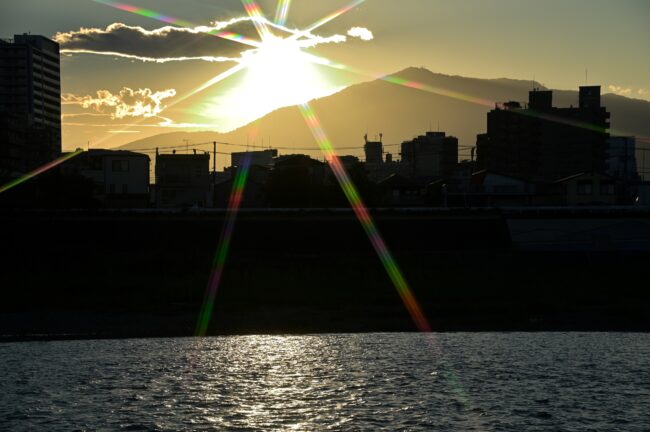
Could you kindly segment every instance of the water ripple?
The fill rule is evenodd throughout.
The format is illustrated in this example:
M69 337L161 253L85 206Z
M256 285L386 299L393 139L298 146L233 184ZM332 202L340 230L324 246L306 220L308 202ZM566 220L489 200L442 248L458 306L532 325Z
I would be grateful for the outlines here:
M0 353L0 429L16 431L49 430L388 430L511 431L534 430L614 430L637 431L650 430L650 335L597 333L537 334L454 333L430 335L406 334L323 335L303 336L247 336L195 339L171 339L51 342L3 344Z

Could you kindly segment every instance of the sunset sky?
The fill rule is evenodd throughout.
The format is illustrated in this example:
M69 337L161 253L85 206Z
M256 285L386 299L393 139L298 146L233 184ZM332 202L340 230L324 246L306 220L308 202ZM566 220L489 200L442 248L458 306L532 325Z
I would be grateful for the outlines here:
M179 130L232 130L277 108L330 94L348 85L413 66L422 66L436 72L482 78L504 77L536 80L551 88L574 89L585 82L585 68L589 70L589 83L603 85L603 90L650 101L650 2L643 0L544 0L367 0L289 1L259 0L261 17L252 2L236 0L130 0L123 2L83 0L0 0L0 37L7 38L24 31L55 38L61 42L64 149L91 146L112 147L152 135ZM266 36L260 45L260 33ZM228 77L217 82L229 70Z

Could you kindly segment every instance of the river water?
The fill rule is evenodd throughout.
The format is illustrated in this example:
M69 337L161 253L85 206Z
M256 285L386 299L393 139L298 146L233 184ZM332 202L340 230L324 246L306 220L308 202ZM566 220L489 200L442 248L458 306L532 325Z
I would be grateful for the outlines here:
M613 333L448 333L444 334L369 334L290 336L243 336L203 338L34 342L0 344L0 429L13 431L52 430L320 430L579 431L650 431L650 334Z

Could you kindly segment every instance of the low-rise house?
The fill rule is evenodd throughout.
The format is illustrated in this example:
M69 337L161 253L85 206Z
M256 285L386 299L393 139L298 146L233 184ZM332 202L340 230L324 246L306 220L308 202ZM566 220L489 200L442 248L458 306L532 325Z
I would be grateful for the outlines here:
M258 151L236 152L231 153L231 166L236 167L243 165L244 162L247 158L250 165L258 165L268 167L272 167L275 159L278 155L278 151L275 149L268 149L266 150Z
M536 189L534 184L524 179L485 170L481 170L472 174L470 183L469 202L470 206L488 206L492 207L509 206L517 206L530 205L533 201L535 195Z
M561 195L561 204L569 206L590 205L614 205L618 204L618 193L619 185L615 178L606 174L590 172L583 172L557 180L555 184L559 186L558 190Z
M240 208L262 208L267 206L268 202L266 184L270 175L271 169L265 166L256 165L252 165L249 169L247 180L244 186L243 191L242 200L240 204ZM214 208L227 208L229 204L229 200L233 190L234 181L236 177L237 168L233 167L227 171L231 174L230 178L217 182L214 186Z
M402 206L406 207L413 206L420 206L425 204L424 200L426 195L427 189L417 182L398 174L394 174L376 184L380 191L380 204L384 206Z
M196 153L190 154L156 154L156 166L155 205L160 208L179 207L212 207L212 192L211 177L209 168L210 160L210 153Z
M112 208L143 208L149 206L150 196L150 157L144 154L120 150L113 150L91 149L71 159L64 164L61 169L63 174L77 174L92 180L94 184L93 198L99 202L102 206Z

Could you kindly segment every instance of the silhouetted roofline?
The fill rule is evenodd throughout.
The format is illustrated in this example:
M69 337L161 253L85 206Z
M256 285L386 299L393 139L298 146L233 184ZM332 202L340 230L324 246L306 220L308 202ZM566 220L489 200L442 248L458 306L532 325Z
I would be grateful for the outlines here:
M471 177L473 182L476 177L476 179L481 178L481 184L487 175L487 174L491 174L516 180L521 181L528 183L533 183L531 180L524 178L511 175L498 172L491 170L485 169L472 173Z
M97 149L90 149L83 153L93 156L111 156L134 157L146 157L147 159L151 159L147 154L139 153L126 150L119 150Z
M601 172L591 171L584 171L586 172L582 172L565 177L555 181L552 183L561 183L567 181L584 176L585 175L597 175L606 178L610 179L614 179L615 178L607 174Z

